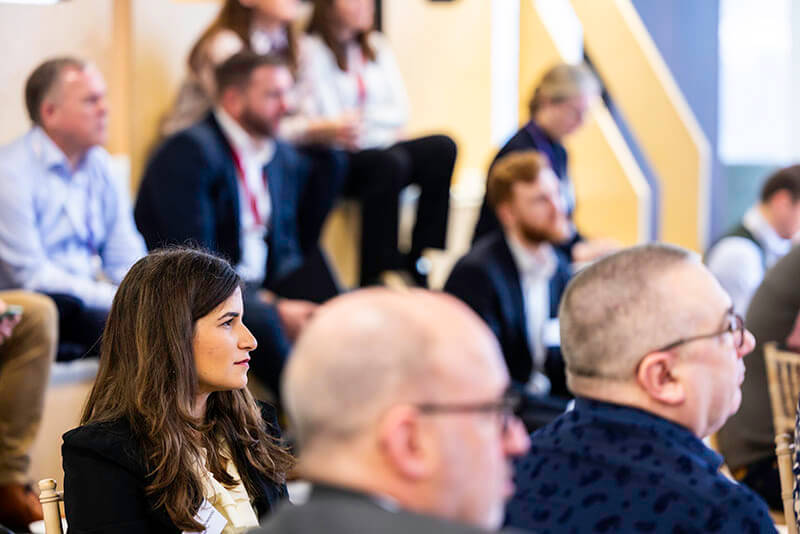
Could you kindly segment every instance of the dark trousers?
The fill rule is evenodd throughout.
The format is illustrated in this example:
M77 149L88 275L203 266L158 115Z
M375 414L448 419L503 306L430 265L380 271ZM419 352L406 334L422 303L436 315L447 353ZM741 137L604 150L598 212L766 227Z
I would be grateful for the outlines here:
M336 200L341 193L348 173L348 154L343 151L315 145L297 147L299 151L311 161L311 170L304 185L298 209L298 228L301 247L305 252L313 251L318 243L323 225Z
M244 316L244 323L256 338L258 346L251 354L250 368L256 377L276 395L276 401L280 401L280 377L291 347L291 343L286 334L275 306L264 302L258 297L259 286L253 284L247 284L243 294Z
M90 307L85 305L81 299L71 295L61 294L48 294L57 306L59 321L59 345L56 360L61 361L69 361L85 356L98 356L100 349L100 341L109 310Z
M456 154L456 145L448 136L436 135L398 143L386 149L368 149L350 154L349 171L345 186L345 194L360 199L362 207L361 280L363 284L374 280L383 270L405 268L414 263L425 248L444 248L449 207L449 190ZM411 250L406 261L398 250L399 195L402 189L411 184L417 184L420 188L416 222L413 230Z

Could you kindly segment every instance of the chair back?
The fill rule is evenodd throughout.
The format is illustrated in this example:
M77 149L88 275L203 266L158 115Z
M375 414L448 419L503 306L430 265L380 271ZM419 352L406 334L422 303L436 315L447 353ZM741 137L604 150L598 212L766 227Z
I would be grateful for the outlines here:
M793 491L796 480L792 469L794 446L794 442L793 435L788 433L777 434L775 439L776 445L776 454L780 477L781 493L783 504L785 520L788 534L798 534L798 528L794 513Z
M45 479L39 481L40 494L39 499L42 505L45 530L46 534L63 534L60 508L60 504L63 500L63 492L56 491L56 482L53 478Z
M767 373L770 400L773 416L774 428L776 436L786 433L794 434L798 403L800 396L800 353L791 352L778 349L776 342L770 342L765 345L764 354Z

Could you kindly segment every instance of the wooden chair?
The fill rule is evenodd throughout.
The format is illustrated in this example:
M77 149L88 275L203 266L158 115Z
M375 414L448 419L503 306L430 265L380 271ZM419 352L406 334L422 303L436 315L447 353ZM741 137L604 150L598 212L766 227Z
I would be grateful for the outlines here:
M764 354L768 380L769 393L774 423L777 461L780 475L781 491L788 534L798 534L797 525L794 513L793 490L797 482L793 473L795 422L797 414L798 398L800 398L800 354L778 349L777 344L773 342L765 345Z
M45 479L39 481L40 494L39 499L42 505L45 529L46 534L63 534L60 508L60 504L63 500L63 492L56 490L56 482L53 478Z

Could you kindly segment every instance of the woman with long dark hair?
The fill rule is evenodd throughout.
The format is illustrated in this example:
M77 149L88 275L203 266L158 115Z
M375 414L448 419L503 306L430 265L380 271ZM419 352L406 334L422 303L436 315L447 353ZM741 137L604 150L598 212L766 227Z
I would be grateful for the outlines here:
M352 138L336 145L349 151L349 173L345 185L345 193L359 198L362 203L362 226L361 273L362 283L371 283L383 270L408 269L421 285L425 283L420 256L425 248L444 248L449 201L449 187L456 155L455 143L447 136L437 135L413 139L406 138L404 131L409 119L408 101L401 74L387 40L374 29L374 0L313 0L314 11L307 30L309 35L303 42L303 62L298 75L300 105L304 116L309 120L349 116L356 125ZM412 183L420 186L420 196L410 252L403 256L397 248L398 202L399 190Z
M183 248L155 251L135 264L119 286L103 333L99 372L81 419L81 426L65 434L62 450L65 479L65 506L70 532L161 532L202 531L214 524L226 525L215 532L236 533L257 525L258 517L270 511L285 492L285 476L293 460L281 444L274 411L266 405L259 406L246 388L249 354L257 342L244 324L240 278L227 262L204 252Z

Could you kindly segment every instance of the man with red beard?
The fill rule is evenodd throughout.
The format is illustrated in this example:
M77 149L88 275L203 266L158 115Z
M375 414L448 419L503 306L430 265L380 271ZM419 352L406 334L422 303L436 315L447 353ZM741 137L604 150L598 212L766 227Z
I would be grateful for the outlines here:
M569 234L569 225L558 179L541 153L533 150L513 152L502 158L492 167L487 184L487 197L503 228L493 231L478 240L470 251L457 263L445 285L445 290L461 299L480 315L498 338L512 379L519 387L538 397L568 397L563 362L559 349L557 314L559 300L571 274L568 258L552 244L562 242Z

